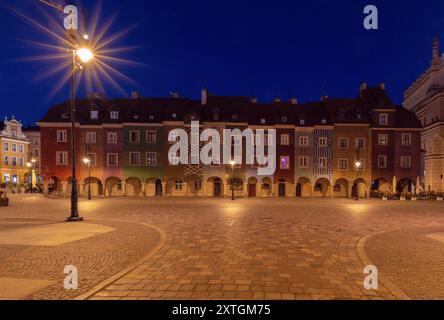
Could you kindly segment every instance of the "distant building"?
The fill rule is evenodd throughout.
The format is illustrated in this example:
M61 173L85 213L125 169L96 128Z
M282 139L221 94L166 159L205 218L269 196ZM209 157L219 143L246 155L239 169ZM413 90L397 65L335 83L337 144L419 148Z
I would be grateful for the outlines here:
M4 184L5 183L17 185L25 183L28 179L30 175L30 168L26 166L29 160L29 140L22 130L22 124L14 118L10 120L6 119L0 123L0 183Z
M87 194L89 181L94 195L117 196L198 196L217 197L230 196L233 185L236 196L253 197L350 197L358 195L365 198L376 192L415 192L419 188L421 124L413 113L392 103L383 85L372 87L362 84L357 98L347 99L324 98L319 102L299 104L296 98L285 101L278 99L268 104L244 97L231 97L213 96L203 89L201 101L197 101L174 95L167 98L144 98L138 94L129 99L106 100L94 98L77 100L76 149L80 193ZM275 129L277 133L276 172L269 176L258 176L258 165L237 164L234 168L224 165L171 165L168 160L169 143L168 136L171 130L178 128L189 130L192 121L200 121L202 129L212 128L220 132L224 129ZM41 171L48 189L54 192L67 195L71 189L71 130L69 101L51 108L39 123L41 130ZM80 160L85 157L91 158L91 180L88 179L88 167ZM232 148L238 142L232 140Z
M23 129L24 134L25 134L29 141L28 156L29 161L31 164L34 175L33 179L35 180L33 184L42 182L41 175L41 149L40 128L37 126L29 126Z
M438 39L436 37L433 44L432 62L430 66L406 91L404 95L404 107L415 113L423 125L422 140L421 144L424 153L423 158L423 167L421 173L426 190L438 192L444 192L444 55L440 56Z

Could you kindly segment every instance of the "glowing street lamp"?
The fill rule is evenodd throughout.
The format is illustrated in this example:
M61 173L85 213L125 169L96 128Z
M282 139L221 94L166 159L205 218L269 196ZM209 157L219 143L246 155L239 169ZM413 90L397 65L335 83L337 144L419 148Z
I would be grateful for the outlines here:
M231 172L231 183L232 197L232 201L236 200L235 199L234 186L234 168L236 164L237 163L233 160L230 161L231 169L232 169Z
M91 194L91 159L89 158L84 158L83 161L88 167L88 200L90 200L92 199Z
M355 200L358 201L359 201L359 180L358 182L359 176L359 171L362 165L363 164L359 161L356 161L355 164L356 170L356 174L355 191Z
M76 124L75 87L75 75L77 69L82 69L82 65L80 64L78 60L85 64L91 61L95 57L91 50L83 46L82 48L72 51L72 68L71 91L71 148L72 170L72 181L71 204L71 214L67 221L72 222L83 221L83 218L79 216L78 209L78 193L77 189L76 166L76 151L75 149L76 141L75 122Z

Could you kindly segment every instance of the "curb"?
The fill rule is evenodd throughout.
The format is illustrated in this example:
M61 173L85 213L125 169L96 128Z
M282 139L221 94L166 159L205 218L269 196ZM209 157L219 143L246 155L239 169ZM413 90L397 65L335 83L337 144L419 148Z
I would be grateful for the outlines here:
M392 282L387 278L379 272L378 274L379 282L398 300L413 300L407 295ZM388 231L383 231L385 232L380 232L369 235L362 237L358 242L356 246L356 251L359 258L364 266L375 265L369 258L365 252L365 245L368 239L376 235L385 233Z
M89 290L85 293L81 295L74 298L73 300L87 300L93 296L98 292L102 290L116 281L122 278L150 259L156 254L158 253L161 248L165 245L166 241L166 233L159 228L149 224L137 222L133 222L124 220L117 220L111 219L110 221L129 223L135 223L149 227L155 230L159 234L160 238L157 244L148 254L143 257L138 261L127 267L113 276L103 281Z

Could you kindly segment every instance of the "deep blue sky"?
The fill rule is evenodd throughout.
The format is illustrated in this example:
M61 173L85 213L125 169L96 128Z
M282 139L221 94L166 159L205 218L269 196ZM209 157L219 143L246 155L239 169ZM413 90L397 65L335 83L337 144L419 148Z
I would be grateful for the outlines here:
M238 0L210 1L192 0L188 1L104 0L103 5L104 16L120 9L120 15L113 27L113 32L136 23L136 28L118 45L142 45L139 49L126 54L126 58L142 62L150 66L144 68L124 67L119 68L143 86L139 87L120 81L126 92L139 91L145 96L167 96L170 91L178 91L184 96L198 98L203 84L214 94L256 96L261 100L270 100L277 96L288 99L290 89L302 101L319 100L322 88L327 95L334 97L351 97L357 94L360 81L364 79L370 84L385 82L395 103L401 103L404 89L428 66L431 59L431 46L434 35L438 35L444 44L444 2L428 0L398 1L321 0L301 1L292 0L256 1ZM48 63L13 61L18 58L38 53L32 46L26 45L14 39L39 39L38 34L4 6L0 6L0 117L15 115L25 123L36 122L50 106L67 99L69 91L65 88L53 98L47 99L57 77L40 82L36 82L36 75L52 66ZM375 4L379 9L380 31L367 31L362 27L363 9L366 4ZM26 6L38 0L1 0L31 15L35 13ZM122 95L107 87L107 96L114 97ZM97 2L85 0L81 3L88 8ZM40 15L36 12L35 17L45 24Z

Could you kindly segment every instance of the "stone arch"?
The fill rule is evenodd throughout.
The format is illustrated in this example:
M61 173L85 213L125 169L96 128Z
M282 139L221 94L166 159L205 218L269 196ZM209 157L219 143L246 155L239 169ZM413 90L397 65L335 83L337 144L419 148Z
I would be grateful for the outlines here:
M324 198L331 197L332 188L330 180L326 178L320 178L315 181L313 196L316 197Z
M414 193L414 181L410 178L404 178L400 180L399 180L397 184L396 189L397 193L405 194L406 193Z
M210 177L207 181L207 185L208 187L206 193L207 196L218 197L223 197L224 195L224 186L223 179L219 177L215 176L214 177Z
M105 196L113 197L114 196L121 196L123 195L122 188L122 181L120 178L116 177L110 177L105 180Z
M302 177L298 179L296 186L296 197L303 198L305 198L312 197L313 193L313 191L312 184L310 179L306 177Z
M142 183L140 179L135 177L131 177L126 179L126 190L125 194L126 196L135 197L140 196L142 193Z
M352 197L355 198L366 198L369 196L369 192L366 181L362 178L357 178L359 179L355 179L352 188Z
M334 196L334 197L341 198L348 198L350 189L349 182L347 179L343 178L340 178L336 180L333 190Z
M267 177L266 177L262 179L261 184L261 190L260 195L263 197L271 197L272 195L272 182L271 178Z
M373 180L371 188L372 191L383 192L388 192L392 191L392 186L390 182L387 179L383 178L379 178L374 180Z
M88 194L89 186L91 189L91 194L94 198L103 194L103 185L100 179L96 177L89 177L83 180L83 195L87 196Z
M145 196L149 197L162 196L163 194L163 189L162 180L158 178L154 177L149 177L151 178L148 178L144 181L145 185Z
M248 197L257 197L259 193L258 190L257 186L258 184L258 179L255 177L250 177L247 182L247 191Z
M49 194L60 195L62 191L62 185L61 180L59 177L53 176L48 180L48 185L47 190Z

